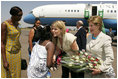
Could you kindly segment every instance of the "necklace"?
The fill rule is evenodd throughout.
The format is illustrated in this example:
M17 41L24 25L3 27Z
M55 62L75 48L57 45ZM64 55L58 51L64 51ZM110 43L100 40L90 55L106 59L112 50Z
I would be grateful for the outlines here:
M92 34L92 39L95 39L93 40L97 39L98 36L94 37Z

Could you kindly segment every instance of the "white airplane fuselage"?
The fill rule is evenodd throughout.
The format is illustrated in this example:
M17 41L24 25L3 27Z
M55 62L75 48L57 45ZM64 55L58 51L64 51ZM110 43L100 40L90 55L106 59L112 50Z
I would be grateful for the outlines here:
M33 24L35 22L35 18L39 18L40 19L42 24L46 24L50 25L56 20L64 20L66 21L66 25L69 26L76 26L76 22L79 20L82 20L83 21L85 26L88 26L87 20L90 16L97 15L101 16L103 19L103 21L105 28L109 29L110 28L114 29L112 30L117 30L117 4L56 4L58 5L54 4L56 5L46 5L38 7L32 10L28 15L24 17L24 22L31 24Z

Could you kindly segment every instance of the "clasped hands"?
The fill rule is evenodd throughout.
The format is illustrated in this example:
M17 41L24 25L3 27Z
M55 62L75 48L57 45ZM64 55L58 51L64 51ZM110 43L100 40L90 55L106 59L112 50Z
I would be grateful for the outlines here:
M49 69L52 71L58 70L57 69L56 59L56 55L54 55L53 58L53 64L51 68Z
M101 70L99 69L90 69L92 70L92 74L95 75L101 73Z

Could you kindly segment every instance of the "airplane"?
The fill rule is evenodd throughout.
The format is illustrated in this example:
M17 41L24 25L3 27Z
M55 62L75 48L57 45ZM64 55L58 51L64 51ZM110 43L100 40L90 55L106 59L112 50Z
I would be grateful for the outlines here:
M51 25L54 21L59 20L65 20L66 22L66 26L76 26L76 22L79 20L82 20L84 22L84 26L88 26L88 24L87 19L91 16L97 15L102 17L103 18L103 22L105 29L106 32L108 32L110 27L111 29L112 27L112 31L117 34L117 4L113 4L109 3L105 4L99 3L101 4L59 4L45 5L34 8L29 14L25 16L23 20L25 20L23 21L30 24L34 24L36 18L39 18L40 20L42 25Z

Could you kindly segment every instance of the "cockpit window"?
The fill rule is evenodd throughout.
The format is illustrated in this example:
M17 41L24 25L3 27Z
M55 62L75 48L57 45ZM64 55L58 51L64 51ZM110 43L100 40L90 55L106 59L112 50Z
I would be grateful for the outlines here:
M33 11L32 11L28 13L33 13Z

